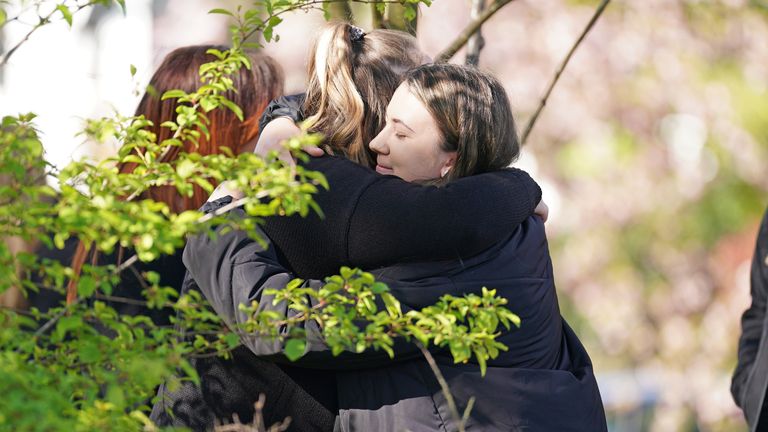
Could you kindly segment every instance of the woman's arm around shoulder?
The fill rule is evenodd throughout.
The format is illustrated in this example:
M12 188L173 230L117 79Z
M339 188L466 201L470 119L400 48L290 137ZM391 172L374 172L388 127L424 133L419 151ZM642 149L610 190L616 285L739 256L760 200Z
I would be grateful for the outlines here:
M240 304L249 305L254 301L259 302L256 312L273 311L287 317L297 315L296 311L289 309L285 302L273 303L274 296L263 293L268 289L284 289L295 277L281 264L267 236L261 233L265 243L256 242L241 230L224 229L220 227L213 238L206 234L190 236L183 253L183 261L195 283L217 313L229 327L236 331L247 322L249 315L239 308ZM299 366L328 369L352 369L372 367L393 361L382 351L369 350L362 354L344 353L338 357L334 357L322 338L322 330L316 321L311 320L304 323L307 339L306 355L295 363ZM284 347L284 340L239 332L241 342L255 354L261 356L276 356L281 360ZM409 344L397 343L394 348L398 359L407 359L419 354L418 350ZM203 212L212 212L232 201L226 197L216 201L207 203L203 206ZM324 285L321 280L305 280L303 286L318 289ZM232 217L244 217L242 209L231 210ZM315 307L317 302L313 297L308 297L309 307Z
M370 185L360 197L350 223L348 243L348 254L353 264L365 268L370 268L400 261L419 261L463 258L473 256L511 234L517 226L532 214L541 200L541 188L525 171L511 168L503 170L457 179L443 187L425 186L409 183L393 176L385 176Z

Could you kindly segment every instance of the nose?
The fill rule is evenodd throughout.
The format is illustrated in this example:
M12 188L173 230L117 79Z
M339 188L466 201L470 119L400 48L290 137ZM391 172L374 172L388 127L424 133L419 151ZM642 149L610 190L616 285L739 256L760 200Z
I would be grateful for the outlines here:
M376 153L385 155L389 153L388 148L386 144L387 127L385 127L377 136L373 138L369 144L370 149Z

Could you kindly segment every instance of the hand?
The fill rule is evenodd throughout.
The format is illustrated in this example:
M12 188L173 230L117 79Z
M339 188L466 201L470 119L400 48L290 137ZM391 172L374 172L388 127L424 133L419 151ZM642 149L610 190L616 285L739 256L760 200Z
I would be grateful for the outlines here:
M542 218L543 222L547 222L549 212L549 208L546 203L542 199L538 204L534 210L534 214Z
M289 164L295 164L288 150L281 143L302 133L300 129L289 117L278 117L267 124L262 131L254 149L254 153L264 157L274 150L278 152L280 159Z
M281 143L300 134L302 130L288 117L278 117L267 124L262 132L258 141L255 146L254 151L257 155L266 156L271 150L277 150L280 155L280 159L289 164L295 164L288 151ZM326 153L320 148L315 146L305 146L304 151L312 157L320 157Z

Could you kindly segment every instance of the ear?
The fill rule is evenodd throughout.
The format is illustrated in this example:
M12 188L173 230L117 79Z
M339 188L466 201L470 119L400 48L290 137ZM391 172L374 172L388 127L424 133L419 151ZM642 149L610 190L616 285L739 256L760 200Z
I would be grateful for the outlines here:
M450 152L446 154L446 158L443 163L440 170L440 175L443 179L448 173L455 165L457 154L456 152Z

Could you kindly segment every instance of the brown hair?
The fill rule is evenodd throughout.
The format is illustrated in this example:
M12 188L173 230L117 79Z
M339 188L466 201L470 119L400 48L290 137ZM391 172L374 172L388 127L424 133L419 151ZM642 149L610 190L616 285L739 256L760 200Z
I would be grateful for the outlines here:
M229 76L235 90L224 93L225 97L239 106L242 110L244 121L240 121L231 111L222 107L207 113L210 139L202 133L197 143L185 142L182 147L171 147L159 162L168 162L174 160L180 152L197 153L203 155L220 154L222 147L228 147L236 154L251 150L258 132L258 120L269 102L283 94L284 75L280 66L270 57L259 53L250 52L251 70L243 67L236 73ZM172 137L173 131L166 127L161 127L162 122L176 119L177 99L161 100L162 94L169 90L179 89L189 93L196 91L202 84L199 73L200 66L216 59L208 50L213 49L224 51L227 47L215 45L199 45L177 48L168 54L150 79L150 89L143 96L137 107L135 115L144 117L152 123L147 129L155 135L158 143ZM144 192L140 198L166 203L174 214L200 207L209 195L196 183L191 197L179 194L174 186L154 187ZM67 302L71 303L76 295L76 282L88 255L84 245L81 241L71 262L76 276L70 282L67 289ZM119 173L131 173L136 167L136 163L123 163L118 165ZM99 258L95 252L91 254L91 261L94 265Z
M368 144L384 127L387 104L407 71L423 63L425 58L413 36L405 32L377 29L361 35L358 29L346 23L337 23L328 26L316 40L308 66L308 83L304 108L311 131L323 133L327 139L326 143L332 150L343 154L352 161L371 167L375 165L375 154L368 148Z
M508 166L519 156L520 148L516 127L508 97L501 83L492 76L469 66L442 63L421 66L411 71L405 78L409 91L423 103L434 119L442 136L442 150L449 152L456 152L456 162L444 178L436 180L434 184L444 184L454 179L475 174L502 169Z

